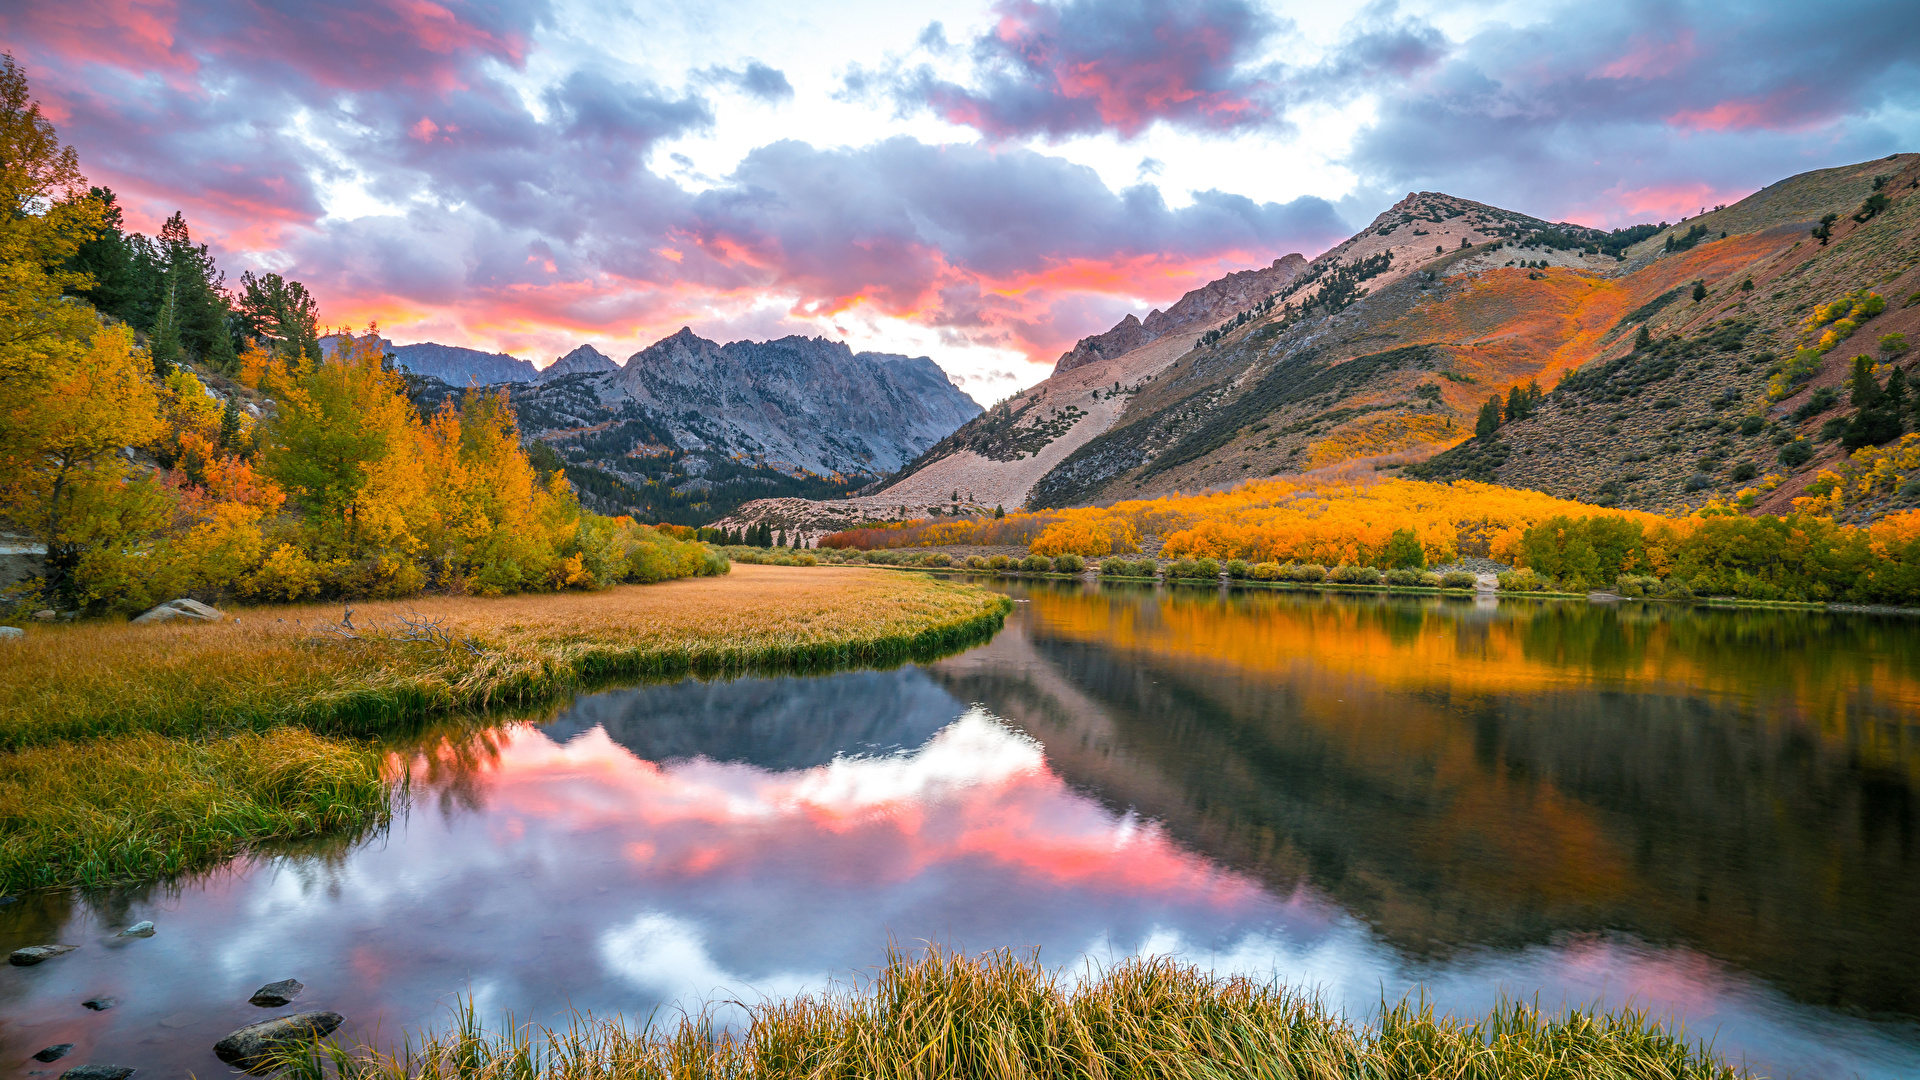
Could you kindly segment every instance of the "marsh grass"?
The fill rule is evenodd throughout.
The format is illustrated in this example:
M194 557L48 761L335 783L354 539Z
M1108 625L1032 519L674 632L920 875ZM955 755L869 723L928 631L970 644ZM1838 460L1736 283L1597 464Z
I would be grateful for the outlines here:
M596 1077L848 1080L926 1078L1189 1078L1268 1077L1292 1080L1733 1080L1741 1074L1639 1012L1549 1014L1521 1003L1504 1003L1484 1019L1440 1018L1429 1006L1409 1001L1383 1010L1372 1024L1358 1025L1329 1012L1314 999L1244 977L1218 977L1164 958L1132 959L1083 980L1066 979L1033 959L1002 952L969 958L933 949L917 957L895 952L870 984L748 1006L746 1024L724 1029L706 1012L639 1028L580 1015L559 1031L508 1023L498 1034L485 1031L468 1002L451 1032L412 1039L395 1051L333 1043L291 1051L279 1063L289 1080L322 1080L330 1075L378 1080L535 1080Z
M495 598L444 597L351 605L352 634L341 634L344 608L338 605L244 609L220 624L35 626L25 640L7 644L0 676L0 750L141 731L177 736L301 725L322 733L369 735L433 714L531 705L608 679L829 668L924 659L979 641L997 629L1010 605L1005 598L970 586L856 569L741 566L728 575L593 592ZM437 628L435 640L407 640L422 618Z
M969 586L858 570L738 567L729 575L586 593L485 599L448 597L393 603L247 609L219 624L35 626L27 638L0 650L0 891L166 877L208 866L262 841L365 830L387 819L392 778L381 779L385 750L369 740L414 735L436 716L457 724L491 710L522 710L621 679L888 664L933 657L981 641L999 627L1011 602Z
M326 739L296 727L190 742L141 732L82 743L61 743L0 755L0 892L64 885L94 886L172 876L213 864L257 842L366 830L386 822L391 811L391 790L382 777L383 754L362 743Z

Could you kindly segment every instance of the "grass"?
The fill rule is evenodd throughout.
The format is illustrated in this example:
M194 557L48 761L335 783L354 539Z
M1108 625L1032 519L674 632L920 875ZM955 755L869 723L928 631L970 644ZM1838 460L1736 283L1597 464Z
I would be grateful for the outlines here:
M1012 606L1008 598L956 583L849 569L751 567L727 575L585 593L483 599L446 597L342 607L287 607L243 610L219 624L33 626L26 638L0 648L0 891L165 877L210 865L262 841L372 828L387 817L392 778L381 778L382 750L365 739L411 730L432 716L536 705L614 679L889 664L937 656L991 636Z
M296 728L192 742L141 733L82 743L59 743L0 756L0 892L64 885L99 885L169 876L215 863L256 842L362 830L384 823L390 812L389 785L381 779L381 754L364 744L324 738Z
M1005 598L968 585L857 569L738 566L727 576L621 587L603 592L488 598L447 597L352 605L350 632L337 605L238 610L235 619L217 624L34 626L25 640L5 645L7 664L0 672L0 751L141 730L176 736L259 730L292 723L330 734L372 735L429 715L533 704L616 678L820 669L901 662L969 645L996 631L1011 605Z
M1219 977L1164 958L1129 960L1085 980L1067 980L1030 959L1003 952L970 958L932 950L916 958L896 953L866 989L849 988L750 1006L745 1026L723 1031L707 1013L640 1029L582 1016L560 1031L513 1025L498 1033L484 1031L469 1005L450 1034L424 1036L394 1052L334 1043L288 1053L280 1062L289 1080L322 1080L330 1073L376 1080L473 1080L593 1077L851 1080L855 1078L1190 1078L1267 1077L1294 1080L1588 1080L1733 1080L1741 1074L1639 1012L1548 1014L1523 1004L1505 1003L1485 1018L1467 1021L1439 1017L1427 1006L1402 1001L1365 1027L1330 1013L1311 998L1243 977Z

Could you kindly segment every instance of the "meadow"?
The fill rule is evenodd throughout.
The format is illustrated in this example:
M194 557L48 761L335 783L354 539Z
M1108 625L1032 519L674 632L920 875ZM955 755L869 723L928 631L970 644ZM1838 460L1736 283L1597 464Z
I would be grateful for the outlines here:
M990 636L1010 609L1007 599L967 585L847 568L794 569L751 565L728 574L593 592L485 598L447 596L362 604L239 609L224 623L36 625L26 639L9 643L0 687L0 890L146 878L206 865L257 841L370 828L386 814L391 782L375 737L404 733L430 718L533 705L609 680L894 664L940 654Z
M423 1037L396 1052L334 1044L293 1051L282 1058L283 1076L311 1080L350 1075L376 1080L586 1077L919 1078L923 1077L1156 1078L1285 1077L1301 1080L1398 1080L1402 1078L1737 1080L1742 1074L1641 1013L1552 1015L1521 1003L1504 1003L1483 1019L1437 1017L1432 1007L1403 1000L1364 1026L1330 1012L1310 997L1243 977L1219 977L1163 957L1126 960L1079 981L1006 951L971 957L931 950L915 957L896 952L869 984L746 1006L750 1021L740 1029L722 1029L705 1013L642 1029L584 1017L560 1031L518 1025L489 1034L468 1007L454 1032Z

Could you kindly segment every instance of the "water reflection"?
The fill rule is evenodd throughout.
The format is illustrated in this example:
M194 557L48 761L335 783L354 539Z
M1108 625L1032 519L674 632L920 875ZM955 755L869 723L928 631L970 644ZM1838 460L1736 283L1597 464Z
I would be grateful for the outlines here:
M1446 1008L1481 1012L1503 991L1571 1003L1632 1001L1674 1015L1783 1076L1914 1075L1917 951L1912 734L1920 640L1906 624L1770 613L1330 599L1039 587L994 643L921 669L647 687L584 697L552 717L416 746L411 810L388 834L347 850L292 850L179 885L0 908L0 947L57 939L87 946L52 964L0 972L0 1059L13 1064L54 1041L79 1043L73 1058L213 1074L212 1041L262 1013L244 1002L258 984L293 975L310 986L297 1008L337 1007L367 1035L445 1021L442 1002L470 992L483 1012L551 1022L573 1007L637 1016L687 1000L792 993L875 964L889 941L1040 948L1057 963L1155 951L1313 986L1354 1014L1421 984ZM145 917L161 925L154 939L114 943L111 932ZM124 1003L97 1015L77 1003L100 992Z

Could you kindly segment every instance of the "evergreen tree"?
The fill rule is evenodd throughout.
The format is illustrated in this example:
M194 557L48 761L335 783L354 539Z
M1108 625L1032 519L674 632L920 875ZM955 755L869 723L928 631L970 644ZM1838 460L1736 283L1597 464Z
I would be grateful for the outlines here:
M1637 331L1634 341L1633 347L1635 351L1643 350L1651 346L1652 342L1650 331L1646 325L1642 324Z
M70 294L86 299L100 312L140 328L145 305L145 285L134 249L123 229L123 215L114 193L108 188L91 187L88 197L100 205L102 229L94 238L81 244L69 264L70 269L91 276L91 284L70 289Z
M1697 280L1693 283L1693 287L1691 295L1693 302L1697 303L1705 299L1708 295L1708 291L1705 286L1703 280Z
M1904 374L1897 369L1890 374L1884 388L1874 379L1872 359L1865 354L1854 358L1850 379L1851 401L1858 410L1848 421L1841 437L1842 445L1848 449L1888 442L1904 434L1907 391Z
M236 311L243 331L248 337L267 342L275 355L304 358L309 364L322 360L318 339L319 325L317 303L302 283L283 279L280 274L270 273L258 276L249 271L242 274Z
M219 437L219 444L222 449L233 450L237 448L242 432L242 423L237 394L229 394L222 413Z
M1482 406L1477 417L1475 433L1478 439L1491 439L1500 427L1502 406L1500 395L1495 394Z

